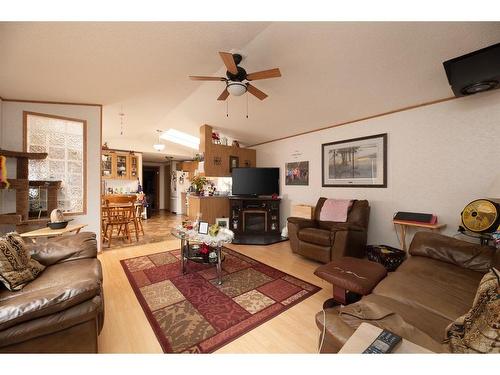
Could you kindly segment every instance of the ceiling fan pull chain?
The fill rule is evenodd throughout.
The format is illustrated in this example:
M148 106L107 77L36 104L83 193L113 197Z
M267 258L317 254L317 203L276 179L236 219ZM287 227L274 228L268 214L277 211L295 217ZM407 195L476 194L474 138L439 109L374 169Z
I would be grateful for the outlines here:
M249 118L248 111L248 104L249 106L248 102L249 104L248 99L248 93L247 91L246 98L246 118Z
M229 117L228 112L228 110L229 100L226 100L226 117Z

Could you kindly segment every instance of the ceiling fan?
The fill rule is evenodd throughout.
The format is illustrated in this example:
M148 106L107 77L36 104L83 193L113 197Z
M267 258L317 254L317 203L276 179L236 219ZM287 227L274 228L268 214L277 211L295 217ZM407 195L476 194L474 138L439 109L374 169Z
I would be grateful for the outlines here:
M222 101L226 100L229 95L239 96L244 94L247 91L259 99L264 100L268 95L263 92L247 81L281 77L281 71L277 68L261 71L247 74L246 70L238 65L242 60L242 56L239 54L233 54L226 52L218 52L227 68L226 77L194 76L189 76L190 79L204 81L224 81L227 85L217 99Z

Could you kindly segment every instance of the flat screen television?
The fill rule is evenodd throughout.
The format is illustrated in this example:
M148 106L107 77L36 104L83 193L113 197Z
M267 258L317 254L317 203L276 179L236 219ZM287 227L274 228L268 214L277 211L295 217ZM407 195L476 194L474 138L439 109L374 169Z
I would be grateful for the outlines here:
M254 196L265 195L279 194L279 168L232 168L232 195Z

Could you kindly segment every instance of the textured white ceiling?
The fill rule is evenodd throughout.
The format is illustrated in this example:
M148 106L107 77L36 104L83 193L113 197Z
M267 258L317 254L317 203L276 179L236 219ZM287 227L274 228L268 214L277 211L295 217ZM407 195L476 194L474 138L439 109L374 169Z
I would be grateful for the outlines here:
M420 103L452 96L442 65L444 60L496 43L500 41L500 23L472 22L465 23L343 22L299 23L286 22L266 23L170 23L121 23L0 23L0 96L10 98L100 103L104 105L103 137L110 147L151 151L156 129L176 128L197 136L199 126L207 123L248 144L264 141ZM226 117L226 104L215 100L224 87L222 82L199 83L186 79L189 74L225 74L217 51L240 51L245 57L241 64L249 72L277 67L281 68L282 78L257 81L253 83L270 97L262 102L249 96L249 119L245 118L247 96L229 98L229 117ZM165 153L180 156L194 155L189 149L167 142ZM122 107L126 115L124 136L119 135L120 120L118 115Z

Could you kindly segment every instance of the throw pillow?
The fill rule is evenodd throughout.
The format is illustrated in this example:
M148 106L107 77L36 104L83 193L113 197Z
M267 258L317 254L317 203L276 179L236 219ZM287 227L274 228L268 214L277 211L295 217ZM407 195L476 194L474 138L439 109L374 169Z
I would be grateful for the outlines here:
M30 254L21 237L16 233L9 233L0 239L0 281L11 291L16 291L21 289L30 281L34 280L45 267L35 260L31 258Z
M500 275L498 270L492 268L482 279L479 285L471 310L449 325L446 330L446 337L445 342L448 342L451 352L456 353L500 353Z

